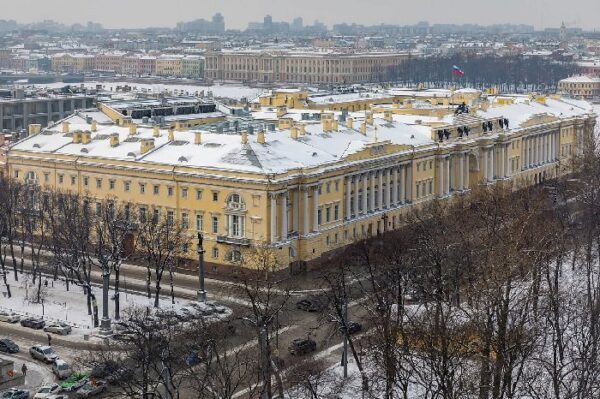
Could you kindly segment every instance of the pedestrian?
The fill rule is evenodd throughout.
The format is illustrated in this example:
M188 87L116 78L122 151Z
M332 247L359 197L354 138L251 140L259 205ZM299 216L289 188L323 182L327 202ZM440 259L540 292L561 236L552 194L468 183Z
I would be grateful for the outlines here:
M24 362L21 369L23 376L26 376L27 371L27 367L25 363Z
M48 340L48 346L51 346L51 342L52 338L50 334L48 332L47 336Z

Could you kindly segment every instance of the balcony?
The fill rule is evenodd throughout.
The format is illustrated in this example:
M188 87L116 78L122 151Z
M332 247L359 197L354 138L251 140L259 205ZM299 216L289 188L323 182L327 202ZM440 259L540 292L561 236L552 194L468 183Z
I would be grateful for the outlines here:
M246 246L250 246L250 240L246 238L239 238L226 236L222 235L218 235L217 238L217 243L231 244L236 245Z
M235 202L228 202L225 207L225 211L234 212L244 212L246 211L246 207L245 203Z

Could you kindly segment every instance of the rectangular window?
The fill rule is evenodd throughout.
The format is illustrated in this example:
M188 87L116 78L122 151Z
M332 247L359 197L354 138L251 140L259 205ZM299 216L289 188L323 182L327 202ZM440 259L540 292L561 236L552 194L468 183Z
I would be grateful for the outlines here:
M217 234L218 232L218 218L217 216L213 216L212 219L212 233Z
M326 210L326 222L330 222L330 207L327 207ZM362 203L362 201L359 202Z
M160 186L158 185L154 185L153 188L153 193L154 195L158 195L160 191Z
M188 229L189 227L189 218L187 213L182 213L181 216L181 224L183 229Z
M187 198L188 194L188 189L186 188L182 188L181 191L181 197L183 198Z
M139 216L140 222L145 223L147 219L145 218L147 217L146 212L146 208L144 207L140 207L139 210Z
M96 204L96 216L101 216L102 212L102 203L98 202Z
M173 191L174 193L173 187L170 187L170 185L167 189L167 195L169 196L173 196Z
M62 184L64 181L64 175L61 174L57 177L60 179L58 179L60 184Z
M335 183L335 191L338 192L339 190L339 180L336 180Z
M124 191L129 192L130 190L130 182L124 182Z
M160 210L156 208L153 211L153 219L154 223L158 223L158 222L160 218Z
M89 179L88 177L84 177L83 179L83 183L85 187L87 187L89 183Z
M96 187L97 189L101 189L102 187L102 179L96 179Z
M196 200L201 200L202 198L202 190L196 190Z
M174 224L174 212L169 210L168 212L167 210L167 225L169 226L173 226Z
M318 215L318 221L317 219L318 225L320 225L322 224L322 211L320 208L318 211L317 217Z
M76 185L76 176L71 176L71 185Z
M212 198L213 202L217 202L218 200L218 192L212 192Z
M329 193L330 193L330 189L331 187L330 183L327 183L326 186L326 192Z
M198 214L197 216L196 214L196 230L199 231L203 231L203 216Z
M115 189L116 181L114 179L110 179L112 180L109 180L109 188L110 190L114 190Z
M218 258L219 256L219 252L217 247L214 247L212 250L212 257L214 258Z
M144 194L145 192L145 184L141 183L140 183L139 188L140 190L140 194Z
M334 208L334 220L338 220L339 218L339 205L335 205Z
M44 173L44 180L47 184L49 181L49 173Z
M14 178L19 178L19 172L20 171L16 170L14 172Z

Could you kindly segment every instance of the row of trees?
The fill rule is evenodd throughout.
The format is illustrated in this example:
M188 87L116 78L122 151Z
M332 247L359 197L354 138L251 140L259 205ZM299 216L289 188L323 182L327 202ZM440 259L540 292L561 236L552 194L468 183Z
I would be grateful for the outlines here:
M456 87L470 87L482 90L491 87L496 87L502 92L555 92L558 81L576 73L577 67L573 62L560 62L541 57L478 55L466 55L456 54L449 56L421 57L412 57L393 69L382 71L379 77L379 81L392 81L404 86L413 87L421 83L429 87L439 88ZM459 66L465 73L464 77L454 77L451 72L454 65Z
M178 221L166 214L147 215L145 208L135 208L110 198L99 201L84 195L42 189L37 185L11 179L0 180L0 269L2 273L4 286L8 296L12 295L9 279L9 272L15 282L26 271L31 272L31 279L37 286L37 303L42 299L42 281L50 276L55 279L65 279L67 291L74 285L80 287L87 299L88 313L97 315L95 288L92 283L95 273L112 276L112 285L116 318L120 318L120 266L135 252L146 268L146 291L148 298L154 297L154 306L158 307L161 294L163 276L168 273L172 288L173 274L177 261L188 246L190 238L183 227Z

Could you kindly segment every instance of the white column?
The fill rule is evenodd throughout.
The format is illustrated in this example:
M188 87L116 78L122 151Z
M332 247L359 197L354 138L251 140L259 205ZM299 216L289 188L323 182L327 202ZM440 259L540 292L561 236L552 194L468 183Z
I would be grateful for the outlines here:
M438 161L438 194L441 198L444 194L444 160L445 159L441 158Z
M406 188L407 202L412 202L413 196L413 170L412 172L413 167L412 164L408 164L410 165L407 165L406 178L407 184Z
M470 176L469 163L469 155L467 152L464 156L464 172L463 189L468 191L469 187L469 180Z
M369 207L369 211L374 213L375 209L375 176L374 172L369 172L368 174L370 181L370 198L369 203L370 201Z
M400 173L400 201L402 204L406 203L406 196L405 192L406 188L406 175L407 169L405 166L401 166Z
M386 185L385 190L386 208L390 209L391 205L391 195L390 191L391 187L391 173L392 175L391 169L387 169L386 172Z
M382 210L384 206L384 200L383 179L383 170L379 170L378 185L378 195L379 205L377 209Z
M505 178L509 176L509 156L508 145L506 145L504 149L504 176Z
M392 192L392 201L394 206L398 205L398 167L395 167L393 170Z
M446 157L444 161L445 163L445 180L444 178L445 184L445 194L449 196L450 188L450 157Z
M506 151L504 144L501 144L499 148L499 163L498 172L497 174L500 179L502 179L506 176L504 175L505 155L505 149Z
M523 138L522 141L522 149L523 153L522 158L522 163L523 169L527 169L528 167L528 140L527 138Z
M537 134L534 138L534 163L536 166L540 164L540 156L539 158L540 152L540 140L538 135Z
M457 156L458 167L457 182L458 182L457 186L457 190L459 191L463 191L464 173L464 162L463 157L464 159L464 154L462 153Z
M483 150L482 148L482 154L483 158L481 163L480 161L480 167L482 164L483 168L483 176L484 181L487 181L488 179L488 150L484 148Z
M293 231L298 232L299 232L299 188L295 188L293 192Z
M495 145L493 145L490 150L490 171L489 169L490 175L490 181L494 181L496 173L496 156L495 152L496 150Z
M303 206L303 234L308 234L310 233L309 226L309 199L308 187L304 187L302 188L302 192L303 200L302 198Z
M282 193L281 198L281 208L282 206L281 213L281 241L286 241L288 237L288 207L287 209L288 192L286 191Z
M347 176L346 179L346 220L350 220L351 218L352 213L351 208L351 194L352 176Z
M456 158L453 156L449 156L449 190L452 190L456 188L455 179L455 175L456 171L455 166L455 162Z
M360 216L359 215L359 175L354 175L353 178L353 189L354 193L353 202L353 214L356 217Z
M362 200L363 214L367 214L368 212L368 204L367 197L368 185L368 181L367 176L368 178L368 173L364 173L362 176L363 180L363 187Z
M270 219L271 231L271 242L273 243L277 241L277 194L271 192L270 196L271 202Z
M314 186L313 189L313 229L314 233L319 231L318 216L318 199L319 195L318 186Z

